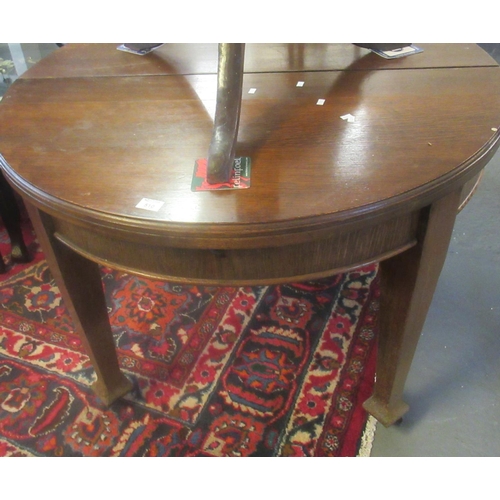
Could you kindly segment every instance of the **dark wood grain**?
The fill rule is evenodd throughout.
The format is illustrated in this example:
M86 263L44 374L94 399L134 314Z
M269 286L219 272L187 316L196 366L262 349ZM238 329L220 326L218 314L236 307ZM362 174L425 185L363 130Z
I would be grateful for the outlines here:
M329 72L246 75L245 89L257 87L256 95L244 94L237 153L252 156L252 189L235 192L194 193L189 189L195 160L208 154L212 128L210 113L215 104L216 76L103 78L27 79L13 86L2 102L2 122L0 126L0 151L11 166L25 181L44 192L45 203L67 201L82 217L85 209L100 212L100 222L115 227L118 222L112 216L128 217L127 223L141 227L144 219L151 229L162 233L166 227L201 238L223 229L240 231L239 225L287 223L291 232L322 219L334 220L349 218L380 206L385 209L417 195L421 185L432 188L462 173L459 166L497 136L491 129L499 126L500 86L497 67L455 69ZM144 197L161 200L165 203L158 213L151 214L134 207ZM348 124L339 118L348 112L358 117L356 123ZM57 175L46 175L46 164L57 171ZM294 87L298 79L308 80L303 88ZM326 98L325 106L316 106L317 98Z
M97 260L101 263L130 273L177 282L223 285L256 285L286 283L330 276L338 272L383 259L398 253L414 245L419 211L360 228L353 227L331 230L320 238L311 238L303 243L273 246L266 245L259 248L222 249L215 247L206 249L200 248L178 248L144 242L131 242L112 234L98 232L57 219L53 223L55 237L80 254Z
M475 44L415 44L424 49L424 54L391 60L386 60L366 49L349 44L273 43L269 44L246 44L245 73L300 72L342 70L362 58L363 62L360 69L369 70L416 68L496 66L496 61ZM191 74L217 74L217 43L205 44L182 44L168 43L144 57L117 51L118 44L68 44L33 67L21 78L53 78L146 75Z
M188 283L235 284L275 283L320 277L367 262L382 261L382 317L376 389L366 408L388 426L406 410L402 395L405 379L447 249L456 214L499 145L500 105L500 67L474 44L422 45L424 53L389 61L349 44L248 44L246 52L242 107L236 154L252 157L252 182L249 190L191 192L191 181L195 161L207 155L212 134L216 94L217 45L165 45L144 58L117 51L115 44L66 46L42 61L13 84L0 104L0 166L11 185L27 200L43 247L98 373L98 389L108 403L128 389L126 379L120 375L102 304L102 290L96 274L96 262L138 274ZM135 206L144 197L164 202L156 213ZM92 303L99 309L98 319L89 318ZM340 118L349 113L355 116L354 124Z

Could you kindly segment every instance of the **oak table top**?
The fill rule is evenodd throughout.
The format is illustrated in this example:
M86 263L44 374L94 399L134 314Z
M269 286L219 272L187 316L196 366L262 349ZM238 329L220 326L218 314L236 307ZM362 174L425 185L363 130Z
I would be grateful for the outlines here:
M381 325L381 339L376 393L366 408L388 426L407 410L400 398L417 339L445 256L458 206L499 145L500 103L500 70L496 62L474 44L421 44L422 53L390 61L351 44L247 44L237 155L251 157L251 188L196 192L190 189L195 161L207 157L215 111L217 59L217 44L166 44L144 57L116 50L117 44L76 44L63 47L34 66L13 84L0 104L0 164L8 181L24 197L65 301L70 301L100 380L96 389L108 403L126 390L115 368L105 368L78 305L82 299L70 284L79 272L73 269L77 262L102 263L139 274L184 282L227 284L265 284L320 277L368 262L379 261L402 279L383 279L383 305L389 313ZM162 202L155 212L137 207L142 198ZM391 299L396 292L404 304Z

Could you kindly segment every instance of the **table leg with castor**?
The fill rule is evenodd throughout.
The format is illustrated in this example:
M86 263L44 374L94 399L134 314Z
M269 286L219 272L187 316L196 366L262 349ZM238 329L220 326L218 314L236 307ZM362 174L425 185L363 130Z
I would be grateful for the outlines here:
M373 395L364 403L364 408L385 426L397 423L410 407L403 401L403 390L422 329L446 256L460 199L460 191L456 191L422 210L417 237L417 245L406 251L381 263L381 297L376 379Z

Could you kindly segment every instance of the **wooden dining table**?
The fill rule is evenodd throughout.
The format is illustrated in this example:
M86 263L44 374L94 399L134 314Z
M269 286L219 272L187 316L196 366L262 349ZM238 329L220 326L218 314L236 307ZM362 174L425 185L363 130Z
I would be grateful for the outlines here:
M207 156L213 128L217 85L217 44L165 44L143 57L116 49L119 44L67 44L32 67L10 87L0 104L0 165L8 182L23 198L51 270L98 377L93 389L107 405L129 392L131 384L119 367L100 276L100 264L133 274L187 284L236 285L266 285L322 278L369 263L380 262L381 293L376 376L373 395L364 403L364 408L386 426L395 423L408 409L402 392L448 248L456 215L471 194L482 171L500 144L500 67L475 44L416 44L423 52L390 60L353 44L246 44L236 156L250 161L250 187L198 191L192 187L195 164Z

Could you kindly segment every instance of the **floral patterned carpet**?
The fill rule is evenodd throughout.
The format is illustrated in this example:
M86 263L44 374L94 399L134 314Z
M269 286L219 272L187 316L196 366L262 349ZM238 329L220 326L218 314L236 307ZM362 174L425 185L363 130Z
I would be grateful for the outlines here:
M49 271L30 224L25 215L24 234L34 260L27 264L11 263L8 236L0 226L0 249L7 265L7 273L0 276L0 456L260 456L356 456L369 454L372 437L369 431L373 423L361 406L373 389L378 291L377 266L367 266L326 279L278 286L242 287L186 286L138 278L102 267L103 283L121 368L134 385L134 390L107 409L90 390L95 375Z

